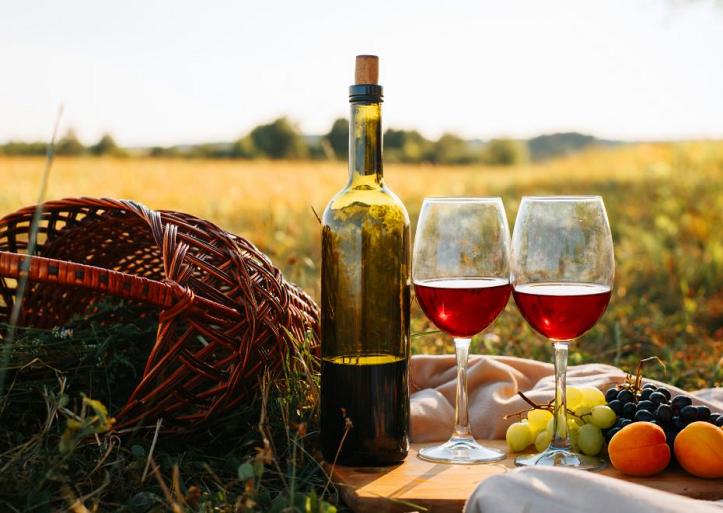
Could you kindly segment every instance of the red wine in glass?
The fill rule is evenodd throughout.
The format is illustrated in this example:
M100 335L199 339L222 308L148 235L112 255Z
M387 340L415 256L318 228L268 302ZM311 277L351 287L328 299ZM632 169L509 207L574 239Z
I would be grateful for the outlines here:
M600 196L524 196L520 202L512 240L510 271L514 298L520 312L533 329L553 342L555 389L553 412L552 438L548 448L536 454L516 456L515 463L522 466L556 466L586 470L597 470L605 465L601 458L577 452L572 444L568 427L566 385L569 344L592 328L603 314L611 297L615 266L612 235L603 200Z
M511 288L507 279L499 278L445 278L414 281L417 301L428 318L441 330L455 337L471 337L482 331L493 322L507 304Z
M415 288L417 301L429 319L440 329L453 337L457 371L454 425L450 438L444 444L420 448L418 458L436 463L475 464L502 460L506 456L503 451L483 446L475 440L470 423L467 384L467 370L471 338L488 327L505 307L511 293L509 260L510 254L510 237L505 211L500 198L425 198L421 208L414 240L412 277Z
M577 338L593 327L603 314L610 300L611 290L609 286L589 283L549 283L530 283L514 286L513 295L516 303L521 314L534 329L551 340L571 340Z

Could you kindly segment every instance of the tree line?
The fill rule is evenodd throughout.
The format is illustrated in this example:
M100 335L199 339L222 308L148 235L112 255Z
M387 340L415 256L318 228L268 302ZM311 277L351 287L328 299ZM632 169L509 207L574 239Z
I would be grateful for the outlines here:
M301 160L307 159L324 160L347 160L349 121L343 118L335 120L327 134L316 137L304 136L289 119L282 117L254 128L247 134L233 142L183 146L157 147L134 150L125 149L119 146L110 134L104 134L98 142L90 146L84 146L73 131L69 130L55 145L55 154L72 156L89 155L122 157L132 155L159 157L218 158L253 159L259 158ZM527 161L529 153L526 142L507 138L493 139L485 143L471 143L454 134L448 133L435 140L429 140L416 131L389 128L384 133L385 161L390 162L444 164L467 164L478 163L494 165L512 165ZM0 146L0 155L45 155L48 145L42 142L10 142Z
M56 142L54 149L54 153L58 155L71 156L89 155L102 156L106 155L115 156L128 156L128 152L119 146L110 134L104 134L96 144L86 146L81 143L74 131L70 128L60 140ZM48 150L48 143L39 141L33 142L12 141L0 146L0 155L19 156L32 156L45 155Z

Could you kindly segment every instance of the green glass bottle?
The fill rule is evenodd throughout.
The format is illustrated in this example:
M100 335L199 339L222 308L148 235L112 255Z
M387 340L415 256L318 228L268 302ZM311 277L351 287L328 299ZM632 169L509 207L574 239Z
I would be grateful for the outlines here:
M382 87L376 84L377 57L360 55L357 59L357 84L350 87L351 118L350 123L349 180L344 189L334 196L324 211L322 223L322 292L321 444L325 460L343 465L381 465L397 463L406 457L408 450L409 395L408 386L410 284L410 242L409 219L405 206L383 183L381 113Z

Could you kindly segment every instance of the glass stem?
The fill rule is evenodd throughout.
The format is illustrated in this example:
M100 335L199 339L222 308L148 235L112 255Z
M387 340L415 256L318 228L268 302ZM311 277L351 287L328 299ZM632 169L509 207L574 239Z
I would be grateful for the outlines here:
M471 338L454 338L456 354L457 374L456 402L455 407L455 423L454 432L452 438L472 438L471 427L470 429L469 419L467 385L467 369L469 350Z
M555 395L553 417L554 435L550 447L553 449L560 449L569 450L571 446L569 435L567 420L566 395L566 376L568 357L569 342L565 341L554 342Z

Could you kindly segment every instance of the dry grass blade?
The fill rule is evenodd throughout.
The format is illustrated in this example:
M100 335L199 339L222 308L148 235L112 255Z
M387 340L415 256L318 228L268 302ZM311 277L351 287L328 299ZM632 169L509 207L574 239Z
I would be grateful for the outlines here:
M37 242L38 228L42 214L49 181L50 172L54 158L55 144L59 127L63 112L63 107L61 104L56 118L50 142L47 148L47 153L35 210L27 243L27 255L23 267L26 271L29 267L29 257L33 255ZM15 337L18 323L27 286L27 271L21 275L9 319L9 325L8 330L0 359L0 398L3 394L8 362Z
M158 438L159 433L162 425L162 419L158 419L153 437L149 451L146 463L141 479L141 483L145 482L152 459L153 454Z
M165 482L161 473L159 467L153 458L151 458L152 466L152 471L157 480L158 483L171 510L175 513L183 513L184 509L182 505L176 502L172 493Z

